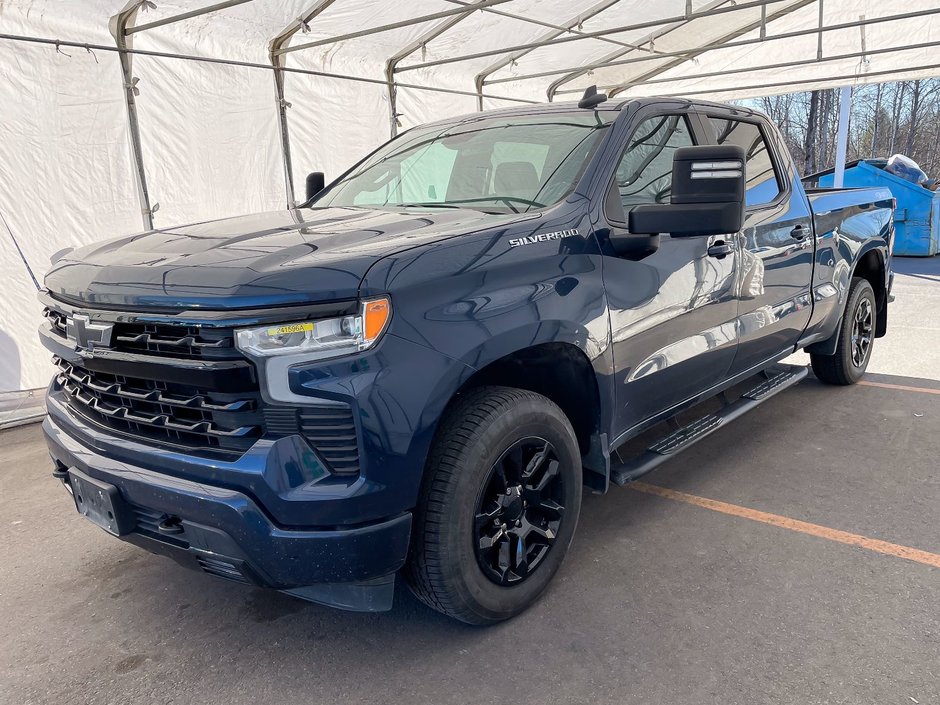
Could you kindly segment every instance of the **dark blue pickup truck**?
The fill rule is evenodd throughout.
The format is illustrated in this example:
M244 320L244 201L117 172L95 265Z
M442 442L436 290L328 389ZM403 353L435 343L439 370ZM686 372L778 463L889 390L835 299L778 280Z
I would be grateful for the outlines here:
M614 103L590 92L581 102L485 112L412 129L381 147L326 187L319 173L308 178L308 201L298 208L151 231L86 247L60 258L45 279L43 340L56 364L44 427L58 477L72 494L78 511L112 534L222 578L275 589L332 606L363 610L388 609L400 571L420 600L469 624L508 619L534 602L560 567L575 531L584 486L598 493L636 478L808 374L778 363L797 349L809 350L815 375L828 384L852 384L866 371L874 339L885 334L892 276L893 202L887 190L805 190L776 128L760 113L737 107L662 97Z

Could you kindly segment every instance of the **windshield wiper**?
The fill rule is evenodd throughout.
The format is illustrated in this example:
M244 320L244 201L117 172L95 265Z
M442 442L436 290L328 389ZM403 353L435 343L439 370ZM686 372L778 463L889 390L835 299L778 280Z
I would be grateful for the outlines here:
M457 209L461 207L450 203L434 202L428 203L413 203L385 204L397 207L405 207L440 208Z
M459 204L464 204L491 201L499 202L503 203L515 213L521 213L513 204L520 203L533 207L545 208L545 204L536 201L514 196L494 196L449 201L446 203Z

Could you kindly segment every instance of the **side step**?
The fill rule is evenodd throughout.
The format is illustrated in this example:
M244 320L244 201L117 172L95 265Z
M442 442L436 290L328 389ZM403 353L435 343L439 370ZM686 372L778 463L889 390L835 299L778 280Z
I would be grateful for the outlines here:
M759 405L779 392L798 383L808 375L808 368L783 365L777 365L762 373L765 379L756 386L743 394L735 401L728 403L715 413L706 415L679 429L659 440L638 456L620 465L612 466L610 478L613 483L622 486L644 475L721 427Z

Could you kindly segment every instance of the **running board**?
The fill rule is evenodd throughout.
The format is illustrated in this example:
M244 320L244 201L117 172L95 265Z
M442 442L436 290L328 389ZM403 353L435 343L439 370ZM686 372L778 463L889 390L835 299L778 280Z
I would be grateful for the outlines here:
M808 375L808 368L785 365L775 365L762 373L764 380L743 394L735 401L725 404L719 411L702 417L662 438L636 457L611 468L610 481L621 486L639 478L736 418L756 407L776 394L798 383Z

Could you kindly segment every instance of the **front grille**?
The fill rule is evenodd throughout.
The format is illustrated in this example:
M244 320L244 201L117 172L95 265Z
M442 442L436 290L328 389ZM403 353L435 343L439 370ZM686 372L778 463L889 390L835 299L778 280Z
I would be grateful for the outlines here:
M248 450L258 438L302 435L336 475L358 475L360 467L356 426L352 407L336 401L300 407L265 406L254 369L235 347L233 328L159 324L121 320L124 316L115 316L109 347L75 361L53 357L58 370L56 381L70 410L89 423L111 433L154 445L177 447L187 453L234 458ZM68 314L50 306L44 312L53 334L67 342Z
M182 326L146 323L117 322L114 326L110 348L119 351L165 357L189 359L225 360L242 359L234 346L234 331L230 329L207 328L192 326ZM47 307L44 313L56 333L63 337L67 335L67 314Z
M58 370L57 381L66 395L70 407L92 423L146 440L168 443L197 451L204 450L237 453L245 452L263 432L259 393L232 393L202 390L185 385L89 370L59 358L53 358Z

